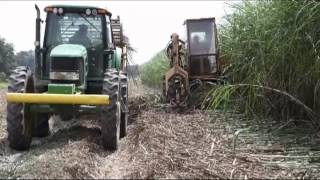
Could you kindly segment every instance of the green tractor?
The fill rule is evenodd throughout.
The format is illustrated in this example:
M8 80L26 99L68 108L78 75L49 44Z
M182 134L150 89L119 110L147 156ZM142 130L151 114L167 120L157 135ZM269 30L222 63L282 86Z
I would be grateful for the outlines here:
M63 121L86 114L98 115L101 124L102 146L108 150L117 150L120 137L126 136L127 130L128 106L128 86L126 70L127 63L125 38L122 33L122 26L119 18L111 20L111 14L107 9L85 6L74 6L58 5L45 7L46 16L43 43L40 42L41 36L41 26L43 22L40 17L40 11L37 5L35 7L37 12L36 25L35 54L34 72L28 67L17 67L12 73L9 79L7 98L7 127L9 144L11 148L18 150L25 150L29 149L33 137L44 137L50 134L48 121L51 115L59 115Z

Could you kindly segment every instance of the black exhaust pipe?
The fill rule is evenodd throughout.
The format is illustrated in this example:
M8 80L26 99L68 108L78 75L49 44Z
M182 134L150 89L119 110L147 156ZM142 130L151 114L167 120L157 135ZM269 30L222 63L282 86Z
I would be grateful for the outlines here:
M35 78L38 79L41 75L41 61L40 42L41 23L40 12L39 8L35 3L35 8L37 12L36 23L36 31L35 44L34 42L35 48L35 63L34 61L35 67Z
M35 8L37 12L36 25L36 38L35 45L36 49L40 49L40 29L41 23L40 12L39 8L35 3Z

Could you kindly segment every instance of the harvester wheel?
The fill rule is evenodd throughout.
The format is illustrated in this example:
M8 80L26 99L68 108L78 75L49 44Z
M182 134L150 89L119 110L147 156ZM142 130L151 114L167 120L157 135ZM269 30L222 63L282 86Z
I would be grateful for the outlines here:
M102 142L105 149L111 150L115 150L118 148L118 144L120 136L120 122L121 110L120 99L118 96L120 95L119 78L118 71L117 71L113 69L109 69L105 72L104 77L103 88L102 93L105 94L109 95L110 103L109 105L103 106L102 107L101 116L100 114L101 120L101 126Z
M120 83L121 101L124 106L121 110L121 114L120 131L120 138L125 137L127 134L128 115L128 83L127 74L124 72L120 72ZM126 109L123 109L124 108Z
M37 114L35 117L35 119L32 134L33 137L45 137L49 135L50 134L49 123L49 117L51 117L47 114Z
M8 102L7 107L7 126L9 145L12 148L18 150L25 150L29 149L31 142L32 138L33 120L32 114L30 112L30 107L28 104L18 103L12 103ZM32 74L30 70L26 67L22 67L21 66L13 70L11 76L9 77L8 92L21 93L30 93L34 92L34 82Z

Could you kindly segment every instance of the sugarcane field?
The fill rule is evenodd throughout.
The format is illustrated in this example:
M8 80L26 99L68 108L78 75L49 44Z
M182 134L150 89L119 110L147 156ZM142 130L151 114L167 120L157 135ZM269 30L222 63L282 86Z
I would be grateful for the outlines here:
M0 179L207 179L320 179L320 2L316 0L206 1L0 1L0 113Z

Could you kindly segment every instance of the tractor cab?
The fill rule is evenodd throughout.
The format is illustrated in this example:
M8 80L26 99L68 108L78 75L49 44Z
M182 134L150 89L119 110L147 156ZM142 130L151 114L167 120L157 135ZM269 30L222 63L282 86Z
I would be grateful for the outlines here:
M215 18L207 18L203 19L190 19L186 20L184 24L186 28L187 39L186 43L187 49L188 68L187 69L190 76L190 79L194 79L198 78L202 79L204 77L211 77L219 72L217 58L218 60L217 38Z
M96 93L101 89L101 82L106 68L111 68L116 56L115 47L113 41L112 30L111 13L105 9L101 8L86 6L55 5L44 7L46 14L43 48L40 49L40 37L35 41L39 43L36 47L37 63L37 71L35 75L38 79L42 80L42 84L53 83L75 84L81 90ZM40 25L36 27L37 37L40 35ZM112 66L117 68L119 66Z

